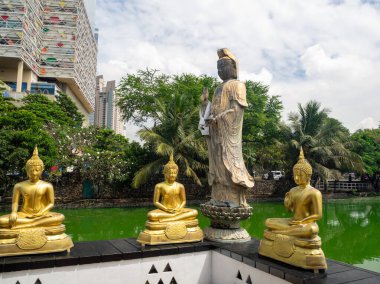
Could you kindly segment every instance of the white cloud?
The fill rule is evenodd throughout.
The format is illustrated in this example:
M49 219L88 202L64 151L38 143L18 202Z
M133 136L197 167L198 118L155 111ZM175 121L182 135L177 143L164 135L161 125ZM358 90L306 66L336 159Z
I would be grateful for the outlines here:
M282 96L284 107L284 120L289 111L297 110L297 102L304 103L312 99L319 101L323 106L332 110L331 115L339 120L353 132L364 117L371 117L376 121L380 121L380 97L377 93L380 88L377 70L380 70L380 11L378 5L363 4L360 0L343 1L338 5L331 4L330 0L301 1L279 0L266 1L200 0L187 1L165 0L141 0L115 1L97 0L97 25L99 29L99 41L98 74L103 74L106 80L120 80L121 76L139 69L154 68L166 73L175 74L183 72L216 76L216 49L227 46L240 60L240 79L245 80L257 80L270 85L270 93Z
M374 119L371 117L367 117L360 121L360 122L356 127L356 129L376 129L378 126L379 122Z
M261 82L262 84L267 85L269 86L271 83L273 78L273 74L268 70L266 68L262 68L258 74L252 73L248 73L245 71L240 71L239 78L240 80L244 81L249 80L257 82Z

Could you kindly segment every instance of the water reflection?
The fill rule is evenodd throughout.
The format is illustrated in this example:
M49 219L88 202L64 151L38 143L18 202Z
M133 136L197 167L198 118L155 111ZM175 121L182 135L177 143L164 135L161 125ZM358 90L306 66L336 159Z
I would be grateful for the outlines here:
M340 260L349 263L362 265L366 263L371 266L371 269L380 272L380 262L379 264L380 250L379 241L380 233L379 229L380 225L380 199L357 199L353 200L337 201L326 203L324 207L324 219L320 222L321 234L323 242L323 248L326 255L330 258Z
M337 260L380 272L380 198L357 199L324 202L323 213L323 219L318 222L320 229L320 235L322 239L322 248L328 258ZM66 231L70 234L74 241L85 241L113 239L138 236L139 232L143 230L147 212L153 208L111 208L107 209L91 209L57 210L65 215ZM264 223L267 218L277 217L286 218L292 215L287 212L282 203L253 203L253 217L249 220L245 220L242 224L253 237L262 238L265 227ZM199 219L200 226L204 228L210 224L209 220L200 214Z

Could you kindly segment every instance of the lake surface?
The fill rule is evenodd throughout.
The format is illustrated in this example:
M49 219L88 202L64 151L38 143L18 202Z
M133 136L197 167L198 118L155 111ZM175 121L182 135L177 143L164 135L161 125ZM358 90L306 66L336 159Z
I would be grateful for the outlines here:
M319 235L322 239L322 249L327 257L374 271L380 272L380 198L360 198L362 199L338 200L324 202L323 213L323 219L318 222L320 229ZM72 237L74 242L83 241L103 240L138 236L139 232L143 230L147 212L153 208L109 208L105 209L77 209L55 210L65 215L66 232ZM250 220L242 221L242 225L252 236L262 239L265 219L273 217L290 217L282 203L265 203L252 203L253 209L253 215ZM203 228L209 225L209 220L200 213L199 218L200 226Z

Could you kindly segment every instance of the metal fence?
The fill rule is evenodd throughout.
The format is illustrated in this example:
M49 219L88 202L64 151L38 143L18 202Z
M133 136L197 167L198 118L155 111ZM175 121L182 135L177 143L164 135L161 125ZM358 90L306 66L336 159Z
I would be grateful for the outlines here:
M350 192L357 191L372 191L373 187L371 183L365 182L355 181L351 182L343 181L327 181L327 183L323 182L318 182L316 186L319 190L325 190L327 186L327 190L332 191Z

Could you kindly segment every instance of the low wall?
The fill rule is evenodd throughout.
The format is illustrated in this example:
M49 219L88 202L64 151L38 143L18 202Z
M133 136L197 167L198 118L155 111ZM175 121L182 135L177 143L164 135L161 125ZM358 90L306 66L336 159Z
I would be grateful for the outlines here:
M328 268L326 272L316 273L281 263L258 255L259 240L255 239L243 243L225 244L206 241L202 242L182 244L173 244L143 247L133 239L117 239L113 240L75 243L70 253L58 253L0 258L0 283L4 284L25 283L119 283L146 283L153 284L162 283L203 284L216 283L220 284L241 283L279 284L290 283L380 283L380 274L331 260L327 260Z

